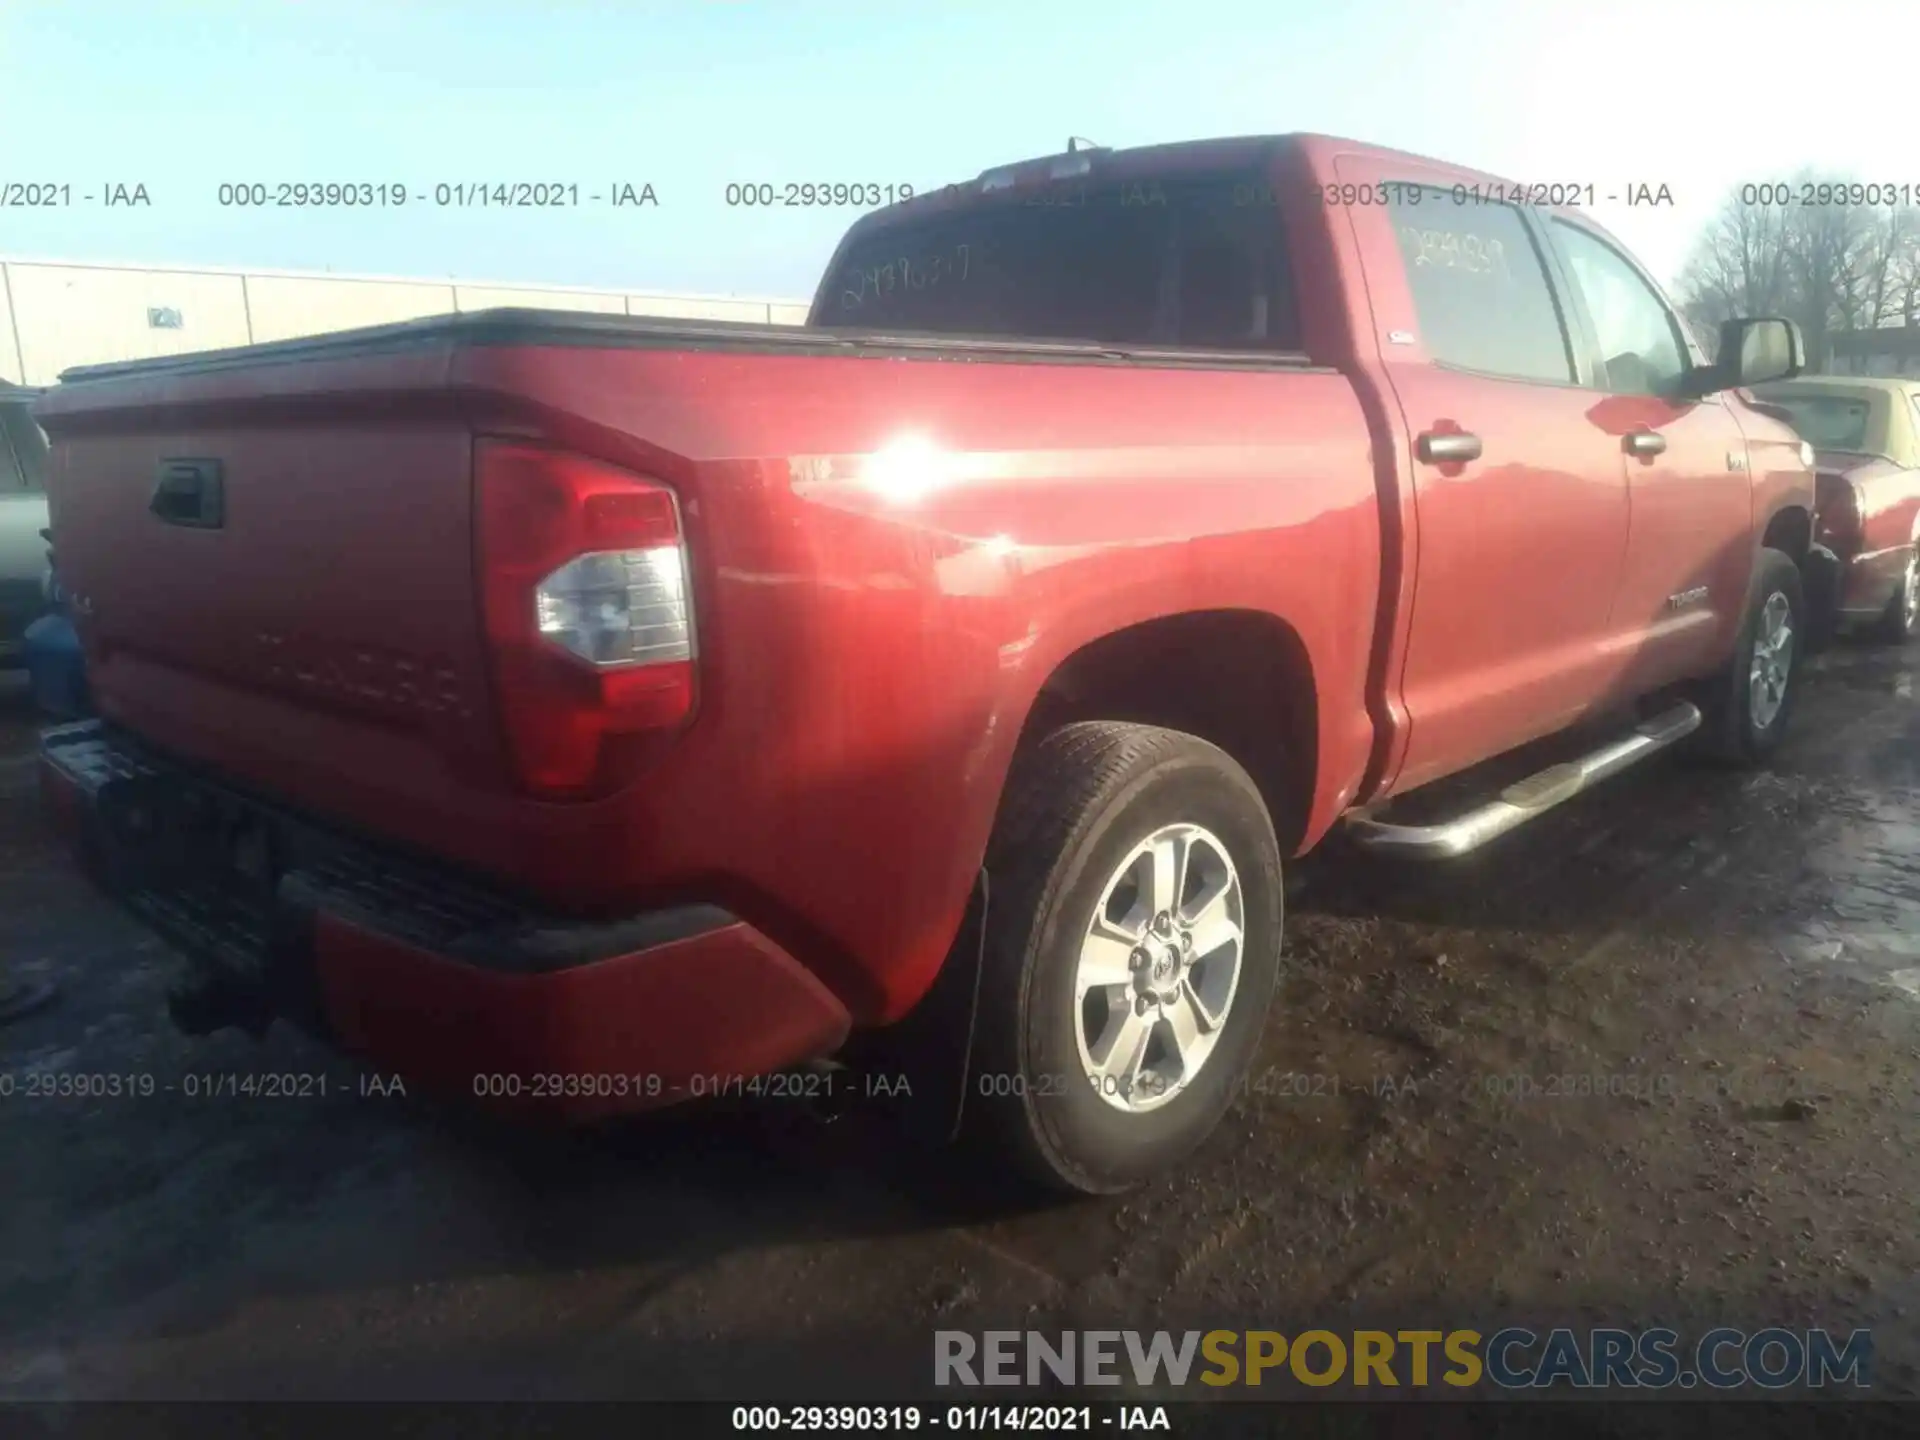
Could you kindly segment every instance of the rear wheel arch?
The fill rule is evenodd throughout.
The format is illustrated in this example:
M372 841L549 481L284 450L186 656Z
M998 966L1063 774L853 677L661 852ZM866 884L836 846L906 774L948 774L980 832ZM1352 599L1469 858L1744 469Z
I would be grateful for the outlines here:
M1219 750L1252 781L1278 858L1298 851L1310 814L1320 749L1318 687L1306 645L1293 625L1268 612L1244 609L1210 609L1154 617L1095 636L1054 661L1026 709L1001 771L971 884L950 948L929 989L902 1020L865 1036L857 1047L892 1070L912 1074L913 1124L938 1137L973 1128L966 1115L998 1097L981 1094L982 1077L1006 1074L1010 1058L983 1034L982 1003L990 1009L991 937L1018 896L1019 875L1006 873L1009 839L1046 820L1033 810L1034 769L1075 730L1116 732L1150 726L1175 742Z
M1214 609L1176 613L1136 623L1089 640L1056 663L1028 709L1013 752L1019 756L1065 725L1088 720L1122 721L1155 726L1196 736L1224 750L1252 777L1267 805L1283 854L1299 849L1312 805L1320 749L1318 688L1310 654L1297 628L1271 612L1242 609Z
M1813 531L1811 513L1798 503L1790 503L1772 513L1759 540L1759 549L1777 550L1791 558L1797 565L1804 563L1811 547Z

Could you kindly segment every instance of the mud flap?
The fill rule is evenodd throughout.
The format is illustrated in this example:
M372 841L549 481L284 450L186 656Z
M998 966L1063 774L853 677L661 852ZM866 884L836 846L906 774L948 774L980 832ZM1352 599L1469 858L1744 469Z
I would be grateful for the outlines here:
M910 1137L934 1145L951 1144L959 1135L969 1085L990 892L987 872L978 874L962 923L936 981L916 1007L893 1026L866 1034L842 1056L852 1069L869 1077L867 1091L876 1107Z
M1827 648L1837 633L1839 622L1838 606L1842 565L1837 555L1824 545L1812 544L1800 565L1809 620L1808 651L1815 653Z

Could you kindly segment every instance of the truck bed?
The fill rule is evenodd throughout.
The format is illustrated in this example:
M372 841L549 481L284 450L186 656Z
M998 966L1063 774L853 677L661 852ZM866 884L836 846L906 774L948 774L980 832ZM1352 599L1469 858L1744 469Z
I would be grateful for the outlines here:
M145 359L72 367L59 376L63 384L209 372L266 364L381 355L423 347L554 345L801 355L875 356L1022 363L1130 364L1172 367L1286 369L1317 367L1301 352L1198 351L1191 347L1117 346L1087 343L921 334L843 327L795 326L743 321L696 321L521 308L499 308L353 329L323 335Z
M832 980L858 1013L895 1012L932 974L959 920L1013 742L1044 678L1083 638L1181 607L1291 611L1328 664L1319 694L1330 773L1359 770L1372 739L1363 695L1379 584L1378 514L1367 425L1345 377L1293 355L1253 357L502 310L75 372L41 406L54 445L53 518L103 717L164 756L351 836L428 858L547 909L592 917L685 903L724 904L834 976L839 955L864 957ZM639 760L621 793L560 804L517 789L481 614L473 455L484 436L548 447L655 480L680 497L699 643L692 723ZM163 461L219 460L226 510L219 529L161 523L148 508ZM913 436L928 443L946 478L922 490L876 479L875 459ZM888 906L872 907L870 866L896 872ZM868 956L889 957L882 992L873 992ZM925 829L930 815L954 829L936 849Z

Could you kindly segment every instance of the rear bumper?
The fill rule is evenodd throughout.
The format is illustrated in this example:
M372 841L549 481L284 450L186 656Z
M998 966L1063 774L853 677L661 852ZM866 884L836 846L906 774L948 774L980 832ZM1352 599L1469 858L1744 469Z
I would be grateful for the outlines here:
M1838 607L1839 614L1846 620L1855 622L1876 619L1886 611L1903 576L1911 547L1901 546L1852 556L1846 560Z
M348 838L174 766L97 720L45 731L40 748L41 788L48 814L98 883L186 954L203 981L230 987L265 1017L283 1017L384 1069L437 1090L495 1107L581 1120L722 1092L726 1078L758 1075L829 1054L846 1039L849 1012L818 979L767 937L716 906L684 906L603 922L544 914L416 860Z

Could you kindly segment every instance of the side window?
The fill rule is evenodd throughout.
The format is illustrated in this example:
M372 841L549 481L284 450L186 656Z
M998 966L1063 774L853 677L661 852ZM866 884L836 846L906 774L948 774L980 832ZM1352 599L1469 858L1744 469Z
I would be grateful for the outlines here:
M0 406L0 493L25 491L37 493L44 489L45 463L47 447L44 435L26 411L18 406Z
M1478 372L1519 379L1569 383L1575 378L1566 332L1542 259L1517 209L1504 204L1456 205L1444 189L1396 185L1389 208L1427 352L1438 362Z
M1557 218L1552 221L1553 232L1596 330L1603 360L1605 388L1615 394L1652 395L1668 393L1689 366L1680 333L1664 302L1625 257L1586 231Z
M23 462L16 451L16 442L9 416L4 410L0 410L0 494L18 493L29 488Z
M1178 269L1177 344L1227 350L1290 350L1301 344L1291 281L1277 210L1253 197L1265 194L1265 187L1240 183L1197 192L1177 216Z

